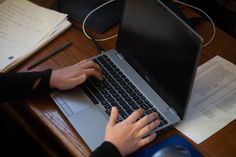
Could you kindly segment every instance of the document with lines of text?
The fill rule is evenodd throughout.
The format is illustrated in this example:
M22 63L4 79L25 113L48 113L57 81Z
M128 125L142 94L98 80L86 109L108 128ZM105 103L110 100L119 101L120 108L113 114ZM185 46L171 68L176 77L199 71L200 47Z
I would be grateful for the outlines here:
M219 56L217 56L212 59L199 67L197 72L191 97L190 101L190 105L185 118L182 122L176 125L177 129L198 144L200 143L224 127L232 121L236 119L236 66L232 63Z

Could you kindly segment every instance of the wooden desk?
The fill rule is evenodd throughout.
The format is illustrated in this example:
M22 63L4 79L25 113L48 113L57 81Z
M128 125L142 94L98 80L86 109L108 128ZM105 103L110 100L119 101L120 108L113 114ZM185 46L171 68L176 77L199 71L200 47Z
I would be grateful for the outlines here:
M79 135L73 128L71 124L65 118L62 113L49 96L39 96L35 97L32 97L14 102L8 103L5 107L6 111L10 113L27 131L47 152L50 156L65 156L84 157L89 155L90 151ZM74 44L70 47L54 56L49 59L32 70L43 70L49 68L58 68L73 64L81 60L97 54L96 48L93 43L89 40L79 31L76 28L72 27L59 37L15 69L15 71L26 71L27 67L33 63L37 58L46 54L58 45L68 40L73 40ZM236 121L234 121L206 140L198 145L189 140L189 141L193 143L195 147L207 157L219 157L226 156L228 157L236 155L236 151L235 147L236 143ZM216 55L219 55L228 60L236 64L236 40L220 30L217 29L216 37L210 45L202 50L200 61L200 65ZM204 21L196 30L207 40L209 39L212 33L211 25ZM115 39L100 43L102 47L106 50L113 48L115 48ZM174 128L159 136L156 140L156 142L172 134L177 133L182 134ZM105 34L107 35L111 35L117 32L117 27L115 27ZM41 0L37 0L36 3L44 5L48 4Z

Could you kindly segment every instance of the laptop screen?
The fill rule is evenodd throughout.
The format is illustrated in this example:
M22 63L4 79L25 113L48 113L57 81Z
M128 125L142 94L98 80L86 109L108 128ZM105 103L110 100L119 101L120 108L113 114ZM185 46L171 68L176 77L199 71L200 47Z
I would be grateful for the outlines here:
M175 109L179 116L183 119L184 112L190 96L196 68L198 63L198 58L202 40L200 36L186 24L166 6L161 2L157 0L126 0L117 44L117 49L125 58L130 64L148 83L162 98L165 102Z

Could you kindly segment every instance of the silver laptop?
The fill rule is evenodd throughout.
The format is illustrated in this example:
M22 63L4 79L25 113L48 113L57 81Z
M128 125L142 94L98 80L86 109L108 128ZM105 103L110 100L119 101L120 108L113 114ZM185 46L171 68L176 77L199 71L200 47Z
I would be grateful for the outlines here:
M65 91L54 91L51 96L66 117L87 144L92 151L103 142L105 129L112 106L116 106L119 110L119 122L127 117L135 110L139 108L145 109L145 115L154 112L158 112L161 123L158 128L152 131L160 131L170 127L182 120L188 105L196 70L198 63L199 54L203 39L165 4L158 0L126 0L124 6L123 14L120 27L117 44L117 49L110 50L91 59L101 65L105 77L104 81L99 81L93 77L89 78L85 83L71 90Z

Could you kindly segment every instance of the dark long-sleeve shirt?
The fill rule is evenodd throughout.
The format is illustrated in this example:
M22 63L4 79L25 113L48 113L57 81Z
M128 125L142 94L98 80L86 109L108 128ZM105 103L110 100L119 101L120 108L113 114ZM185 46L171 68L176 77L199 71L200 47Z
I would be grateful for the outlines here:
M38 72L31 72L11 73L0 73L0 103L8 100L27 96L35 94L46 94L50 90L50 86L49 83L52 70L50 69L44 71ZM112 143L108 142L104 142L93 152L91 153L90 157L122 157L119 151Z
M122 157L121 153L119 151L112 143L106 141L104 142L98 147L94 150L90 156L91 157Z
M18 98L35 94L46 94L49 90L50 89L49 85L49 81L51 74L52 69L49 69L44 71L38 72L25 72L17 73L13 72L9 73L1 73L0 76L0 88L1 92L0 97L0 102L2 102L6 100Z

